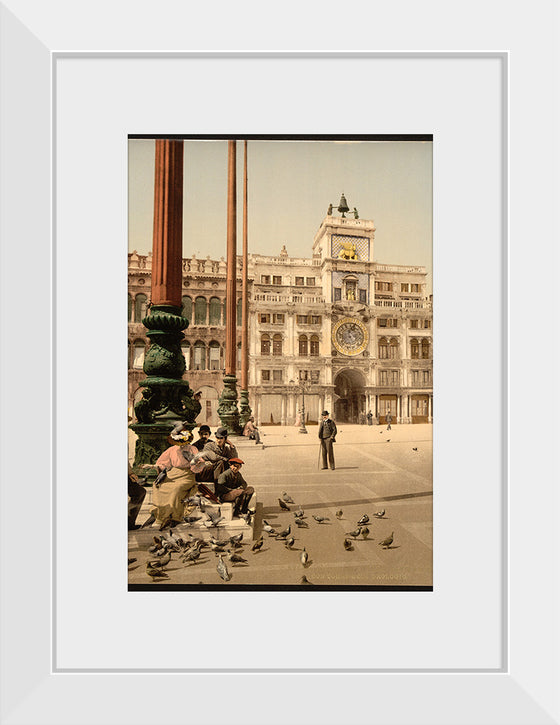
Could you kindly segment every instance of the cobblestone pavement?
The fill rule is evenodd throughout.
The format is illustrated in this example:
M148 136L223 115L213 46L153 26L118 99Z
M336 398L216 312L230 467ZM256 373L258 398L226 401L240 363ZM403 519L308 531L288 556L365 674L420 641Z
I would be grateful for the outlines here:
M251 553L251 541L247 541L238 552L248 563L227 566L232 578L224 583L216 571L217 557L206 548L197 564L184 565L175 554L166 568L168 576L164 585L153 583L146 573L147 544L129 534L129 556L138 559L129 568L129 583L158 586L174 585L249 586L299 586L303 575L315 586L401 586L424 587L432 585L432 519L433 505L432 466L432 428L431 424L393 425L389 432L385 426L366 426L341 424L335 447L336 470L319 470L319 444L316 426L310 426L308 436L291 427L264 427L264 450L243 439L239 451L244 461L243 476L257 491L257 508L254 524L253 541L263 534L265 543L259 553ZM279 532L290 524L295 543L291 551L280 541L263 532L263 518ZM358 520L365 514L369 516L369 536L353 539L346 533L356 530ZM296 501L289 512L280 510L278 499L285 490ZM300 506L304 509L308 529L295 526L293 513ZM309 556L308 566L302 567L300 556L304 546ZM388 549L378 543L393 533L394 541ZM352 542L352 549L346 552L343 543L346 537ZM314 520L313 515L327 517L322 524ZM373 514L384 509L386 514L377 520ZM140 523L146 515L143 510L138 519ZM336 515L338 510L344 511L340 520Z

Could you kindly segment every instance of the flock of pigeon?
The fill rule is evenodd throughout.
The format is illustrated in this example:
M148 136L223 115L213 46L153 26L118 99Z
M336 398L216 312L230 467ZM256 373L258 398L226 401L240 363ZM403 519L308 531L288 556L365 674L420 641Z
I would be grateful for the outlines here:
M189 532L182 537L171 528L162 527L157 535L153 537L153 542L148 551L151 556L146 563L146 574L155 582L170 578L165 569L171 561L180 562L186 566L191 566L199 563L202 551L207 548L214 553L217 559L216 572L225 583L232 578L232 572L228 566L245 565L250 562L242 556L243 532L222 540L212 536L208 541ZM305 546L300 550L295 548L295 538L293 534L292 523L297 529L310 528L304 510L300 507L293 513L294 519L281 530L276 530L267 520L263 519L263 533L251 546L251 555L257 554L262 550L264 542L264 532L270 538L283 543L286 549L299 551L299 560L304 570L310 566L311 561ZM370 532L368 525L370 519L369 514L365 514L357 521L355 529L346 533L342 543L345 551L353 551L356 539L368 539ZM206 515L205 525L209 528L217 527L222 518L219 507L217 513L206 510L203 497L197 496L188 500L196 505L201 513ZM291 512L290 504L295 503L286 491L278 501L281 511ZM394 539L394 531L389 536L378 542L383 549L391 549ZM329 520L327 516L315 514L311 518L320 525ZM374 519L383 519L386 513L384 509L371 514ZM202 517L191 515L185 518L185 522L189 523ZM255 510L249 510L245 520L250 523ZM304 574L299 583L307 585L312 584ZM343 511L339 510L334 514L338 520L343 519Z

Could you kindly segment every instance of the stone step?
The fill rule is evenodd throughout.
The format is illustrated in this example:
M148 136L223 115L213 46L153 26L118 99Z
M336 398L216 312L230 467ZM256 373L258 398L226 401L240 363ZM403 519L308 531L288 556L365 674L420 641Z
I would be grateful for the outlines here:
M213 537L220 539L225 539L243 532L245 541L251 541L253 537L254 518L249 526L243 518L233 518L233 503L216 504L208 501L205 505L205 511L217 512L219 507L223 519L215 526L206 526L209 521L208 516L196 509L191 514L201 516L200 520L190 524L181 523L172 529L175 535L185 537L189 532L194 536L207 540ZM152 542L153 536L159 536L159 526L155 524L149 527L128 532L129 548L145 548ZM152 507L150 502L145 502L148 498L148 493L137 519L137 524L141 524L149 518L149 513ZM256 509L256 494L254 493L248 506L252 509Z

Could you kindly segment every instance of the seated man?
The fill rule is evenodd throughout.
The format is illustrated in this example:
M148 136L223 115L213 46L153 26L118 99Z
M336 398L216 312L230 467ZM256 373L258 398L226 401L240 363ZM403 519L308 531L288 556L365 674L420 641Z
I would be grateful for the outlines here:
M233 512L233 516L237 517L248 512L249 502L254 492L254 487L248 486L240 472L240 468L243 463L241 459L234 457L229 460L229 468L220 474L216 486L216 493L222 502L234 502Z
M227 440L227 430L221 426L215 433L216 441L209 441L205 444L200 457L206 461L206 465L204 469L200 474L200 480L207 482L217 482L219 477L228 467L228 461L232 458L237 457L237 448Z
M209 426L204 424L200 426L198 430L199 438L193 445L199 450L197 451L202 451L206 444L210 440L211 431Z
M139 478L133 471L129 461L128 466L128 495L129 499L128 504L128 530L135 530L141 527L136 523L136 519L140 510L146 494L146 490L139 482Z
M254 417L251 416L247 422L245 426L243 431L243 435L247 437L251 440L255 440L256 445L260 443L260 435L258 427L254 423Z

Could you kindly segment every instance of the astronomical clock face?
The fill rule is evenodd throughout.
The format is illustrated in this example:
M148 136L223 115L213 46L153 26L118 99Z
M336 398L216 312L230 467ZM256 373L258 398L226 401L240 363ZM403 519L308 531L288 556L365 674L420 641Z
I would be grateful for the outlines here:
M350 356L357 355L363 352L367 346L368 342L368 332L366 327L359 319L351 318L344 318L337 321L333 327L332 332L332 336L333 344L339 353Z

